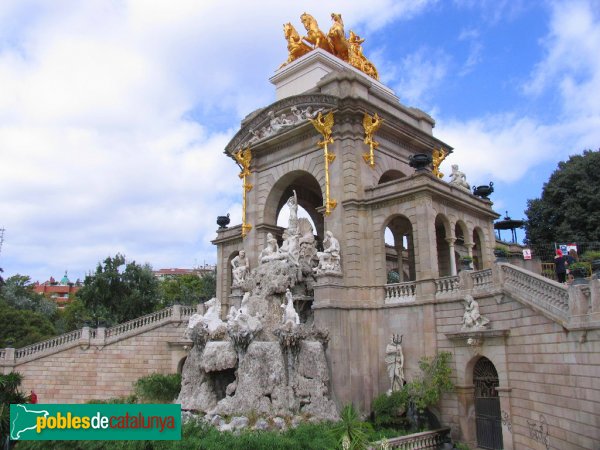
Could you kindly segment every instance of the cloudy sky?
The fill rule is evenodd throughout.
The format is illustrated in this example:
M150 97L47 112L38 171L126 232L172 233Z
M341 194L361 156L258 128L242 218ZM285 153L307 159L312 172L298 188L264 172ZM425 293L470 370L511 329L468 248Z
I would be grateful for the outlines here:
M0 5L0 228L5 228L0 264L7 276L20 273L41 281L69 272L70 279L82 278L101 260L118 252L139 263L148 262L155 268L184 267L216 262L216 253L209 241L215 237L215 216L230 212L233 224L241 222L241 197L237 166L221 152L245 115L274 101L274 90L268 79L287 56L281 25L289 20L301 31L300 15L307 10L328 30L330 12L342 12L346 27L366 38L364 53L377 64L383 82L392 88L404 104L425 110L436 119L435 135L456 149L441 167L448 174L451 164L458 163L472 185L495 183L494 209L517 218L523 217L527 199L539 197L543 184L560 161L587 148L600 148L600 5L599 1L439 0L304 1L300 2L269 1L127 0L1 0Z

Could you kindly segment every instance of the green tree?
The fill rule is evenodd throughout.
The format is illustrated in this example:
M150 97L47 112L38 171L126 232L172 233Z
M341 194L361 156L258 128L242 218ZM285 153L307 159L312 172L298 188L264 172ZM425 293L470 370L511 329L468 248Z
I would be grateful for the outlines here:
M54 318L57 310L56 303L35 292L34 287L29 276L21 275L17 274L8 278L0 289L0 297L5 301L8 306L21 310L29 310L38 312L50 318Z
M532 245L554 242L589 242L600 241L600 171L600 150L596 151L586 150L580 155L571 156L568 161L559 163L557 168L543 187L541 198L528 200L528 207L526 211L527 219L525 226L527 242Z
M5 301L0 301L0 335L0 348L9 347L19 348L43 340L48 339L56 334L55 328L52 322L45 316L39 312L23 309L17 309L7 305Z
M155 278L149 265L139 265L134 261L126 263L125 256L118 254L114 257L109 257L97 265L96 273L86 276L83 286L76 294L90 312L95 322L103 321L111 324L123 322L151 312L157 307L159 297L158 282Z
M174 304L191 305L206 301L215 296L216 290L216 284L214 275L210 274L200 277L194 274L185 274L185 275L167 278L160 282L160 293L162 305L167 306Z
M0 374L0 446L4 446L5 442L7 442L10 429L10 404L21 404L28 401L28 397L24 396L19 390L22 380L22 375L16 372L12 372L5 375Z

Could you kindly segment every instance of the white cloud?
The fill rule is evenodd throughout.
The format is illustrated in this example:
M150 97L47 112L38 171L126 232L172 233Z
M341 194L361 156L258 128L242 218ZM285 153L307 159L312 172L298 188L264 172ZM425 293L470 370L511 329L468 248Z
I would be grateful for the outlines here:
M215 261L215 252L209 240L215 237L216 216L230 211L233 225L241 220L240 185L237 166L221 153L241 117L274 101L274 90L266 80L288 55L280 24L290 21L302 32L299 17L305 10L314 15L325 30L329 27L331 11L343 11L346 29L375 29L400 17L420 13L430 2L375 0L369 3L325 2L310 1L294 7L281 2L189 1L42 2L14 0L0 3L0 226L7 228L0 263L9 275L19 270L42 280L70 268L73 278L93 269L96 262L119 251L139 262L148 261L157 267L182 266Z
M398 66L392 68L388 77L397 80L394 85L394 89L403 103L411 105L420 105L421 108L428 104L435 90L441 83L447 74L450 61L450 57L441 50L432 50L423 47L410 54L406 55Z

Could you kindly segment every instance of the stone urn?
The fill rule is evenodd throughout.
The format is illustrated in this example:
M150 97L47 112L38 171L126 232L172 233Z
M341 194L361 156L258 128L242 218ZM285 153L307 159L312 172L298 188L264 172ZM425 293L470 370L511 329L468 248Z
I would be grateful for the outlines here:
M484 199L488 199L489 195L494 192L493 186L493 182L490 182L489 185L483 185L477 186L473 188L473 194L480 197Z
M426 170L432 162L432 157L426 154L418 153L420 154L411 155L409 158L409 165L415 169L418 172Z
M461 270L472 271L473 269L472 267L473 259L469 257L464 257L460 259L460 262Z
M227 226L230 222L229 213L225 216L218 216L217 219L217 224L219 225L219 229L223 229L228 227Z

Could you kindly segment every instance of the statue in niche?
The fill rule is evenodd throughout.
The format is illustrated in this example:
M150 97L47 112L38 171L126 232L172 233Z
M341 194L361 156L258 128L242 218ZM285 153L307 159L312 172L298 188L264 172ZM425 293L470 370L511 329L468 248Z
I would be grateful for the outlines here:
M341 262L339 241L333 237L332 231L327 231L323 242L324 250L323 252L317 252L317 256L319 260L318 266L313 270L317 275L328 274L341 274Z
M246 279L249 273L250 269L250 265L247 257L246 256L245 250L240 250L239 254L231 260L233 280L232 286L236 287L243 283Z
M263 263L271 261L285 259L286 255L282 254L277 243L277 240L273 237L272 233L267 233L267 243L265 248L260 252L259 259L260 263Z
M478 302L470 295L465 295L465 311L463 317L463 323L462 330L478 330L487 327L490 321L486 318L482 317L480 314Z
M386 347L386 354L385 361L387 365L388 374L390 379L390 388L388 392L388 395L395 391L399 391L403 387L405 380L403 368L404 364L404 357L401 343L402 341L402 334L399 338L397 334L393 334L389 344Z
M466 177L463 172L459 170L458 165L455 164L451 166L452 168L451 179L449 183L463 189L465 189L470 192L470 184L466 181Z
M294 307L293 302L293 296L289 288L288 288L285 295L286 297L286 303L282 304L281 303L281 307L284 311L283 315L282 322L284 326L294 326L300 324L300 320L299 316Z

